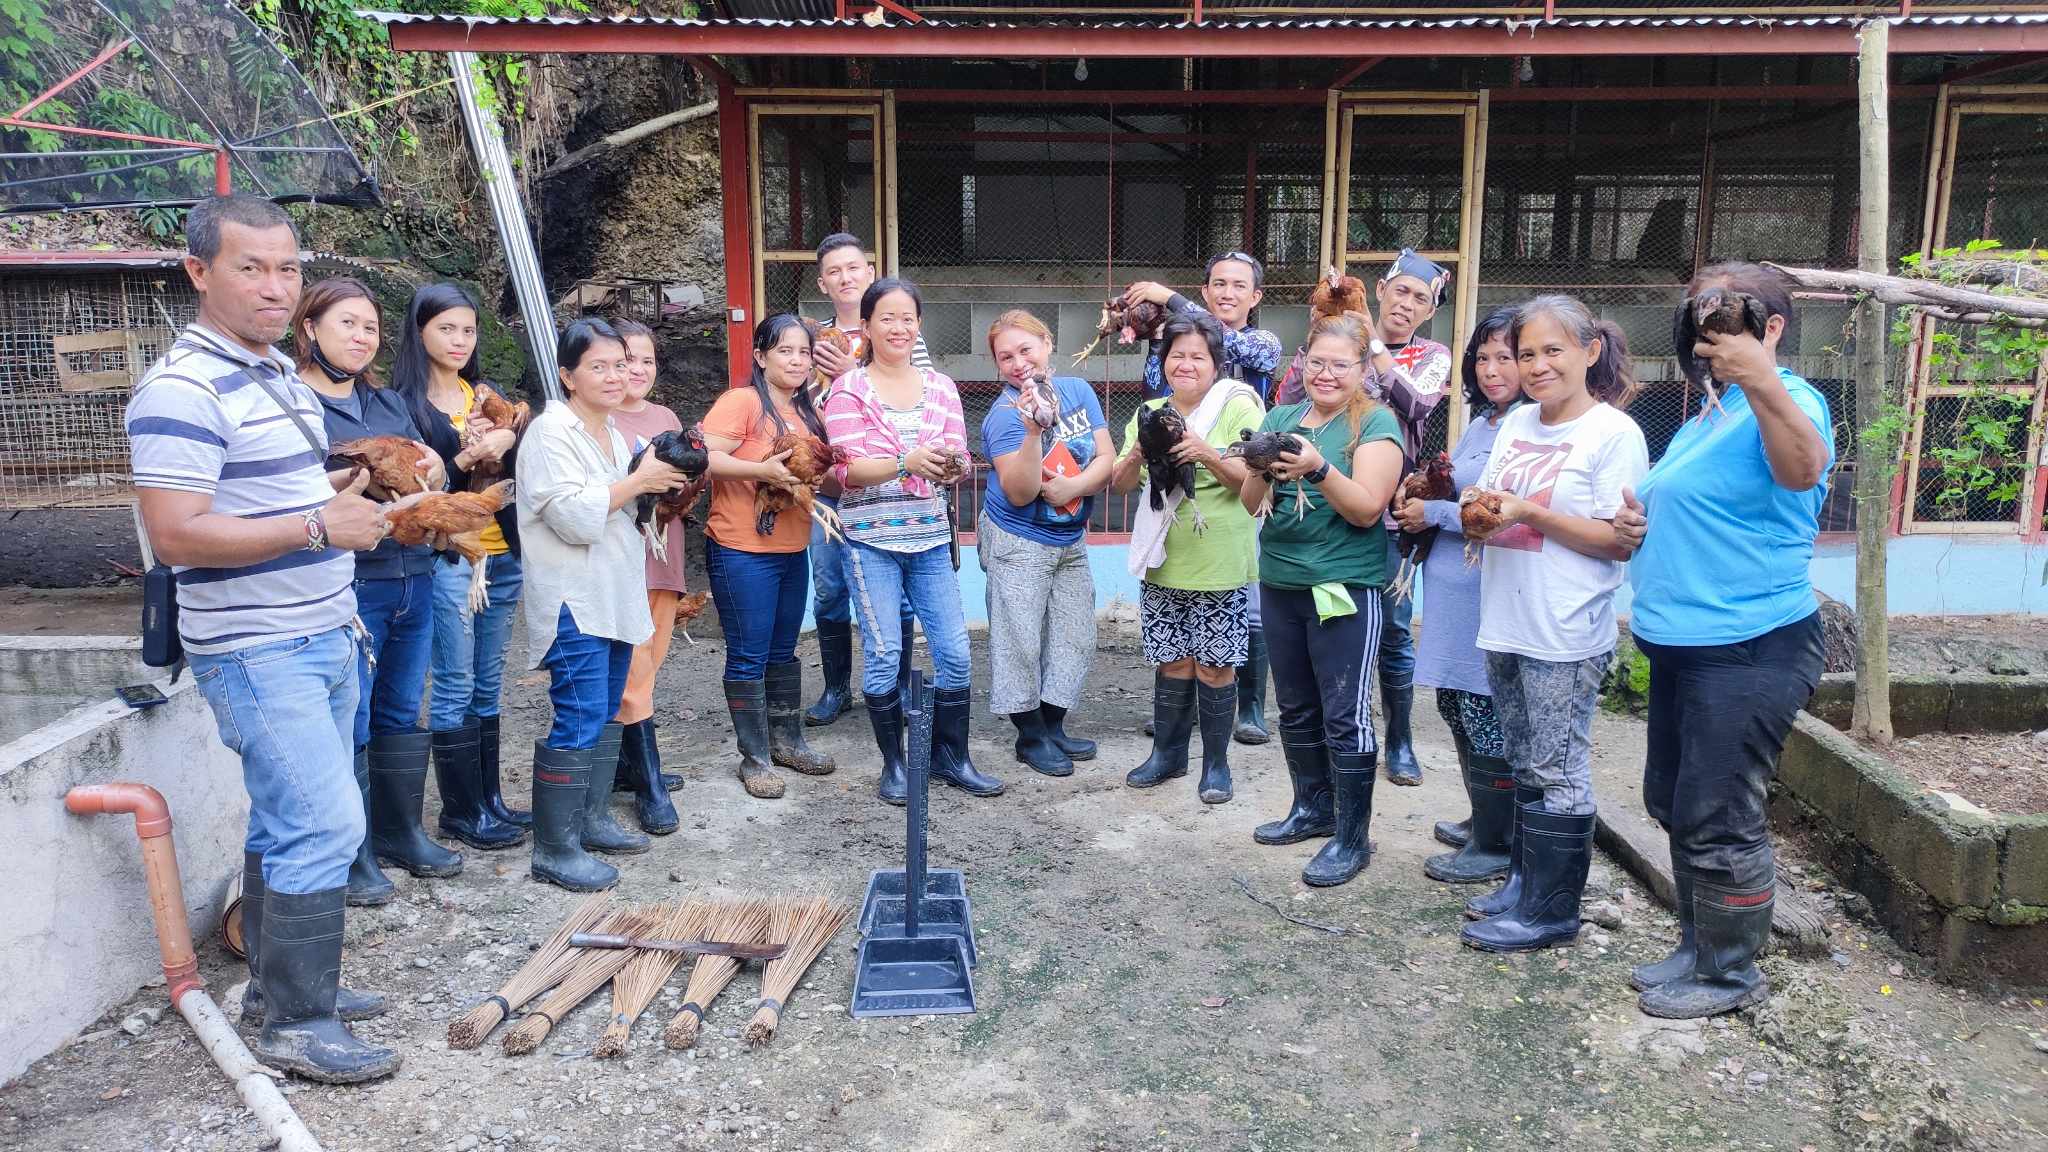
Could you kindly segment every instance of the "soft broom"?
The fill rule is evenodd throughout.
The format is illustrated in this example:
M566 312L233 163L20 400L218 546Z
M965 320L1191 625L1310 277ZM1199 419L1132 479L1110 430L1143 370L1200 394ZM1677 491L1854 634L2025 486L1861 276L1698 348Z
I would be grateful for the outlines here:
M607 915L606 898L597 894L577 905L556 932L542 945L498 992L485 1000L448 1026L448 1041L450 1049L464 1050L476 1048L503 1019L543 992L560 982L579 962L585 950L570 948L567 942L572 933L590 931Z
M504 1036L503 1047L507 1055L523 1055L535 1050L559 1021L615 976L638 953L633 949L578 949L584 954L579 962L543 1000ZM605 924L602 932L632 936L647 936L658 918L647 908L629 907L618 910Z
M613 1058L625 1054L633 1024L649 1005L684 957L685 953L659 950L639 950L612 981L612 1017L594 1050L594 1055L601 1058ZM652 931L663 939L696 939L706 936L715 905L700 900L657 907L659 917Z
M668 1047L679 1050L691 1048L697 1041L706 1009L739 971L742 962L736 957L701 955L695 959L685 990L683 1006L664 1031L664 1039ZM715 939L740 943L757 943L765 941L769 919L769 902L757 899L723 901L716 906L708 932Z
M823 896L803 897L777 897L771 906L768 942L785 946L786 952L768 963L763 973L761 1004L743 1033L747 1042L758 1046L774 1036L783 1007L806 971L851 916L852 908Z

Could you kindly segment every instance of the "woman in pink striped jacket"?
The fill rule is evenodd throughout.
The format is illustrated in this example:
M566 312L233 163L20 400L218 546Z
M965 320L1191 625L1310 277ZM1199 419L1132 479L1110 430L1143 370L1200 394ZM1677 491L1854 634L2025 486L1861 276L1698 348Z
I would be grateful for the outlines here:
M891 804L905 803L907 786L899 660L906 637L895 628L905 602L922 625L935 667L936 697L931 777L978 796L1000 795L1005 785L975 768L968 757L970 655L956 577L951 561L950 486L966 476L969 465L961 403L953 382L947 376L911 363L920 329L922 300L914 283L887 277L868 286L859 310L868 341L863 363L834 382L825 403L826 428L839 462L832 471L846 489L838 510L848 544L847 568L863 631L863 693L882 758L879 796Z

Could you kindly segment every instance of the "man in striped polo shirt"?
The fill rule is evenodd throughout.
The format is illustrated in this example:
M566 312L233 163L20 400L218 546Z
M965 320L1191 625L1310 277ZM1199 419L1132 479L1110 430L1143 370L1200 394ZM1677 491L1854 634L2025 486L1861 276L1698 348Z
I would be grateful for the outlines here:
M319 401L273 344L284 335L302 288L297 238L288 216L267 200L237 196L203 201L188 213L186 270L201 299L199 315L138 384L126 414L138 500L153 554L176 570L181 640L226 745L240 755L251 804L245 847L244 925L252 973L244 1015L259 1007L264 1021L255 1049L265 1061L316 1080L349 1084L389 1074L401 1063L397 1053L356 1039L343 1021L383 1011L383 998L339 989L345 886L366 826L350 753L358 689L353 550L375 547L389 530L380 507L360 495L368 478L328 473Z

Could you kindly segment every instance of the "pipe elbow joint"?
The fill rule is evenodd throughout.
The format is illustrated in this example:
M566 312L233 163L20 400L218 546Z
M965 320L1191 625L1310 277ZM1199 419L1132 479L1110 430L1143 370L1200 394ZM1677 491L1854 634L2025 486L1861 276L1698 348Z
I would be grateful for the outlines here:
M138 838L147 840L171 834L172 822L168 804L159 791L149 785L127 782L75 786L66 792L64 803L69 812L79 815L131 813L135 818L135 828Z

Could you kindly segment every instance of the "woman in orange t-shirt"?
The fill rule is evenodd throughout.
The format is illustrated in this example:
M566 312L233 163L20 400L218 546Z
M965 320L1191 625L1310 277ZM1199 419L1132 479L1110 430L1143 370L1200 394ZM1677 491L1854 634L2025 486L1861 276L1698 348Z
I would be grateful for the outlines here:
M813 776L832 772L834 761L806 745L802 720L801 664L793 656L808 594L811 521L802 508L785 509L765 525L757 521L755 498L759 482L792 480L784 461L791 453L770 451L777 439L791 432L812 437L820 460L828 450L824 426L806 387L812 375L813 336L799 318L782 313L763 320L753 333L753 369L748 383L722 395L702 422L712 484L705 566L727 645L723 685L741 756L738 773L749 794L762 798L780 798L785 788L770 763Z

